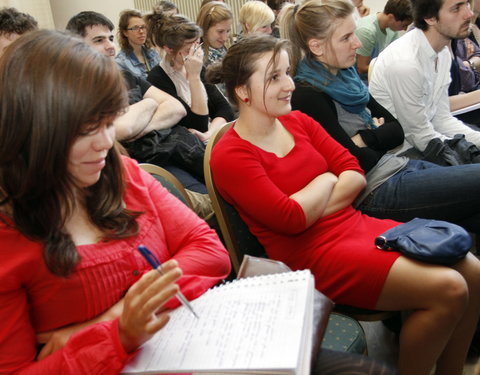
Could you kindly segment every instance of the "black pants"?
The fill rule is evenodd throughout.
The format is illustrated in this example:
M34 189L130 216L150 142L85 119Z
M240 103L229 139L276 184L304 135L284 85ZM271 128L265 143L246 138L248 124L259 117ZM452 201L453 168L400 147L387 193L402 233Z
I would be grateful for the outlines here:
M315 365L312 371L312 375L393 375L398 374L396 370L389 367L384 363L362 355L340 352L324 349L320 349L319 354L315 362Z

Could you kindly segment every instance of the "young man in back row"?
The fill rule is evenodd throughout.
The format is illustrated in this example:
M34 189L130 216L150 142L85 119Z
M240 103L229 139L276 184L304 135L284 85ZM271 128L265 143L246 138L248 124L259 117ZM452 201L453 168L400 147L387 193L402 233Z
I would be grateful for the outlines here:
M38 27L37 21L30 15L25 13L20 12L14 8L2 8L0 11L0 57L2 54L4 49L23 34L37 29Z
M385 5L383 12L373 14L360 18L357 22L357 27L355 33L363 45L357 51L356 62L358 73L366 77L371 59L375 58L392 42L397 39L400 35L399 31L406 30L408 26L412 21L411 3L410 0L388 0Z

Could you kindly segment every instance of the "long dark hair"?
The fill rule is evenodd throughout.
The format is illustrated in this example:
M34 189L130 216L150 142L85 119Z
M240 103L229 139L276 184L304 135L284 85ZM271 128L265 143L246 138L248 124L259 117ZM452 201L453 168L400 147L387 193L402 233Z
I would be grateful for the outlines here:
M13 225L26 237L44 244L44 258L49 271L60 276L68 276L79 260L75 245L64 227L76 204L84 204L90 220L106 235L104 239L121 238L138 233L138 227L134 214L124 208L122 166L118 151L114 148L109 151L105 166L97 183L85 189L80 189L80 199L75 199L73 194L79 194L68 168L68 156L74 140L87 129L91 130L103 122L114 118L128 103L124 80L114 61L96 52L76 37L55 31L40 30L30 33L20 38L7 48L0 62L0 209L6 222L13 221Z

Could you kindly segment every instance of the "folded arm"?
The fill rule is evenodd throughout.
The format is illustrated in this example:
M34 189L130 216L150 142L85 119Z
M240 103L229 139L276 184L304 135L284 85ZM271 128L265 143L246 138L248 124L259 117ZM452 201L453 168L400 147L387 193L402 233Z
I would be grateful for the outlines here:
M144 95L144 98L152 99L156 101L157 107L145 131L145 134L153 130L167 129L175 125L186 115L186 111L182 104L176 99L170 95L155 87L151 86Z
M114 124L116 132L116 137L118 141L127 140L133 140L140 137L146 133L146 130L157 108L157 104L155 100L151 99L145 99L131 105L126 109L125 113L115 119Z

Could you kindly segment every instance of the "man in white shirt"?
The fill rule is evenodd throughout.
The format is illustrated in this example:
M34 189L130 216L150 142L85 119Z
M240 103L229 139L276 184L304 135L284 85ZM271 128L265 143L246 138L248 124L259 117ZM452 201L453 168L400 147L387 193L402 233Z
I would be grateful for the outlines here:
M451 56L447 46L454 39L467 37L470 30L470 23L473 15L468 0L412 0L413 17L416 28L390 44L379 56L376 61L369 87L370 91L374 98L397 118L403 127L406 140L396 151L400 153L412 147L423 153L431 139L438 138L443 141L457 134L464 134L468 141L480 147L480 133L470 128L451 115L448 97L448 88L450 81Z

